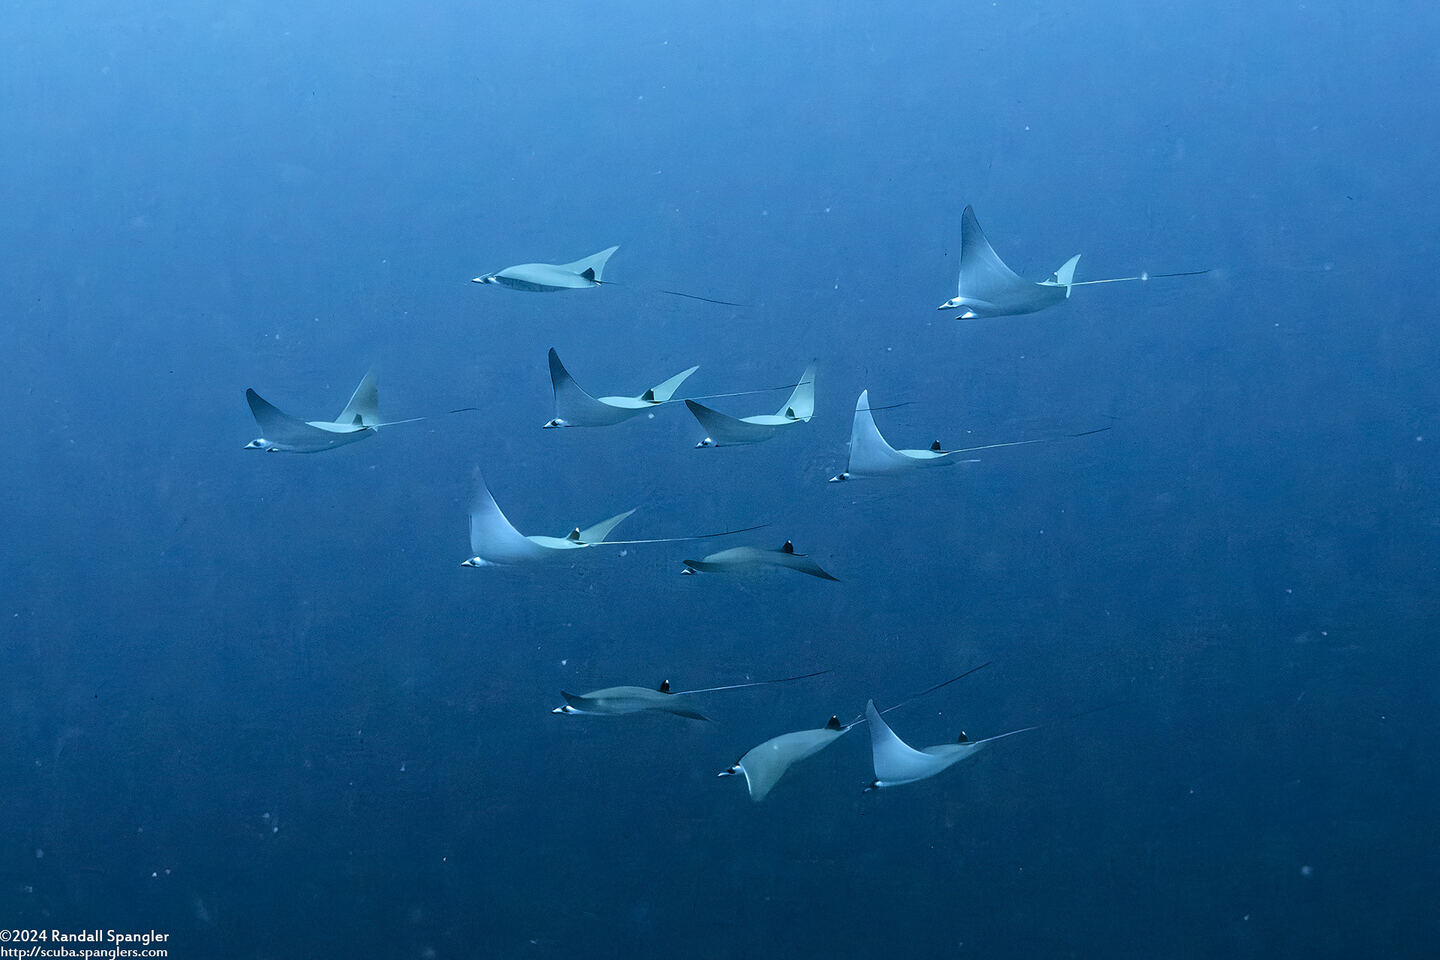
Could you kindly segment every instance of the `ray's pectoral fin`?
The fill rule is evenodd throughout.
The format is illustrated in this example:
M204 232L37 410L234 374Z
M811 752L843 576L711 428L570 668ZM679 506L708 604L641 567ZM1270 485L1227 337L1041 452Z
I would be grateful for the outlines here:
M866 716L870 728L872 744L872 759L875 778L870 787L877 788L909 782L931 776L938 768L936 758L914 749L899 738L884 720L871 700L867 703Z
M370 426L380 423L377 378L376 372L372 369L365 374L335 422L356 425Z
M574 262L563 265L563 268L572 272L584 279L597 284L602 282L603 271L609 259L618 249L618 245L608 248L590 256Z
M589 544L603 542L617 525L635 513L635 508L611 517L582 530L577 528L571 535L570 539Z
M1057 270L1052 275L1047 282L1049 285L1066 287L1066 298L1069 298L1074 281L1074 275L1081 255L1077 254L1071 258Z
M669 378L663 382L647 390L641 399L650 403L662 403L670 401L679 387L684 381L698 370L698 364Z

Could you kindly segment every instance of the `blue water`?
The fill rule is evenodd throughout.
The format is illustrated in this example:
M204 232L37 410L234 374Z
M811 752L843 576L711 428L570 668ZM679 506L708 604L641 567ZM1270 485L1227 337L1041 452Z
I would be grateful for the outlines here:
M785 3L295 4L90 1L0 11L0 436L0 926L170 931L170 957L1426 957L1439 941L1437 558L1440 541L1434 275L1439 14L1429 4ZM624 536L658 538L768 522L741 542L793 542L841 579L680 577L696 545L649 545L532 569L461 569L477 469L521 531L559 534L637 505ZM701 431L678 405L610 429L549 431L548 347L595 393L634 393L696 362L690 394L778 386L819 362L815 420L758 447L694 450ZM792 771L762 805L717 773L762 739L890 702L986 660L994 665L890 716L899 735L922 745L1048 721L927 782L874 793L864 728ZM1009 264L1036 280L1081 251L1080 279L1211 267L1201 278L1083 287L1064 306L1029 317L959 325L933 307L954 294L961 209L969 202ZM302 417L333 417L372 364L391 418L479 405L316 456L255 454L246 386ZM914 477L833 485L861 388L896 446L982 443L1114 428L1088 438L985 452L978 463ZM707 699L714 721L550 716L560 694L622 683L704 686L824 670L821 678ZM602 289L533 296L467 281L515 262L571 260L619 243ZM771 412L778 395L714 402L731 413ZM743 303L738 309L666 296L657 287Z

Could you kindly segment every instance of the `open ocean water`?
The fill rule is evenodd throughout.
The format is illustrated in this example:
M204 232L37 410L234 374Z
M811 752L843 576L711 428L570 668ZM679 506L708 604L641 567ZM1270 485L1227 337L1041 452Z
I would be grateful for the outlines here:
M1439 348L1436 305L1440 11L1426 3L855 2L263 3L252 0L12 2L0 15L0 920L10 949L78 931L160 932L169 958L885 957L1104 958L1434 957L1440 949ZM680 403L607 428L550 430L549 347L593 394L633 394L697 363L680 397L783 387L816 361L815 416L758 445L694 449L704 432ZM923 782L875 791L865 726L790 770L761 804L720 772L767 737L859 716L986 662L992 665L886 716L917 747L1041 724ZM954 294L967 203L1005 262L1035 281L1080 251L1079 280L1210 269L1202 276L1077 287L1068 303L1027 316L959 323L934 307ZM559 536L636 506L615 537L644 540L769 525L724 539L579 550L548 563L466 569L468 517L481 477L519 531ZM385 419L430 418L314 455L254 452L246 387L301 418L330 419L374 367ZM1054 440L976 452L977 463L837 485L860 390L895 447ZM707 687L820 672L823 676L697 697L710 723L670 715L552 716L562 696L617 685ZM469 281L513 263L571 261L618 243L601 287L534 294ZM788 540L835 576L681 574L684 559ZM735 415L774 412L782 391L704 402Z

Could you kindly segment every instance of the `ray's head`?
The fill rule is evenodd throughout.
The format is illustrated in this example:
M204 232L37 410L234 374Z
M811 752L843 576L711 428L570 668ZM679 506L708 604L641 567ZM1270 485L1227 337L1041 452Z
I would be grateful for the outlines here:
M744 772L741 765L738 761L737 763L724 770L717 774L717 777L722 777L739 775Z
M269 444L265 438L261 437L253 440L246 444L244 448L248 450L253 449L265 449Z
M552 714L563 715L574 715L580 712L568 703L551 709Z
M696 448L703 448L715 446L713 439L707 436L696 444Z
M558 428L568 426L567 422L562 418L557 417L543 424L543 429L547 429Z
M476 568L491 565L488 561L477 555L462 562L460 566Z
M850 479L850 473L847 471L831 478L830 478L829 482L833 483L844 482Z
M955 297L941 304L937 309L940 310L955 309L962 305L962 298L958 297Z
M493 284L497 282L497 279L495 275L491 274L478 277L472 278L472 283Z

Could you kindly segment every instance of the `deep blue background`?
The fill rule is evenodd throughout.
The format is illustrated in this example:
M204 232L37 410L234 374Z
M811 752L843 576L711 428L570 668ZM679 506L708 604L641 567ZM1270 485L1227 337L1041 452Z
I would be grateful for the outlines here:
M8 6L0 16L0 480L0 926L169 930L174 957L871 956L1099 957L1430 956L1438 939L1440 698L1435 268L1440 15L1431 4L871 3L424 4L91 3ZM639 504L622 533L641 538L769 521L755 543L792 538L844 580L680 578L690 546L650 546L536 570L462 570L476 467L521 530L556 534ZM873 795L863 730L793 772L761 806L716 773L761 739L888 701L991 658L995 666L893 716L898 733L920 744L993 733L1123 699L1128 704L1006 741L938 780ZM679 407L605 431L553 431L544 356L551 345L596 393L634 393L695 362L691 393L779 384L819 360L819 408L811 426L756 448L692 450L699 428ZM933 307L953 294L960 210L969 201L1010 265L1038 279L1078 250L1083 278L1213 266L1206 278L1081 288L1063 308L1026 318L958 325ZM372 363L389 417L482 405L315 457L253 455L245 386L304 417L333 416ZM1107 435L986 453L981 463L896 482L832 486L860 388L884 405L880 427L900 446L1054 435L1113 423ZM551 718L559 691L670 678L683 688L821 668L819 681L713 697L714 725ZM540 297L469 284L467 278L523 260L572 260L616 242L612 288ZM745 302L740 310L659 296L657 286ZM716 403L742 415L779 404L764 397Z

